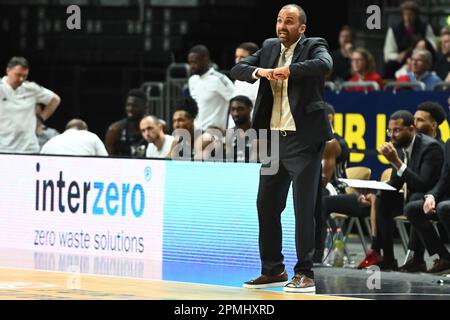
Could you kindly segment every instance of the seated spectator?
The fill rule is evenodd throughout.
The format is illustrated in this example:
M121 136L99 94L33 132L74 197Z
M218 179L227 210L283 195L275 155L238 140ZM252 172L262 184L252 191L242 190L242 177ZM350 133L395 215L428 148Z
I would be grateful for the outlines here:
M390 116L388 133L392 141L384 143L380 148L379 152L386 157L393 169L390 179L387 183L399 192L381 190L377 193L375 204L377 235L373 238L372 247L363 261L359 264L359 268L365 268L375 264L382 270L398 270L398 265L394 255L393 244L394 217L404 211L404 206L411 201L423 199L424 194L438 182L443 159L443 149L436 140L421 133L417 133L414 124L414 117L409 111L399 110Z
M330 80L333 81L347 81L351 76L351 56L354 48L353 43L353 32L351 28L347 25L342 27L339 33L339 49L334 50L331 54L333 61L333 68Z
M374 59L371 53L367 50L363 48L358 48L353 51L351 60L352 70L353 75L350 79L349 82L373 81L377 82L382 89L384 82L383 81L380 75L376 71L376 67ZM375 90L371 87L366 87L362 86L360 87L355 87L347 88L347 90L356 91L362 91L369 90L367 91Z
M417 132L422 133L436 139L443 147L444 144L440 137L438 127L443 123L446 118L446 114L444 108L438 103L430 101L427 101L422 103L418 106L414 115L414 124Z
M172 134L174 137L174 145L170 153L170 157L173 159L188 159L190 160L194 158L194 143L196 138L201 135L201 131L195 128L194 120L198 113L198 109L196 101L190 97L186 97L176 103L175 111L172 118L172 126L174 130Z
M47 142L42 148L40 152L42 154L64 155L87 156L109 156L104 145L100 138L95 134L88 131L88 127L86 123L79 119L73 119L67 123L64 133L54 137Z
M421 234L423 225L427 225L430 223L421 221L423 211L422 211L424 200L410 202L405 208L405 215L408 216L413 225L420 220L420 225L410 229L410 234L408 248L415 253L412 258L404 265L398 271L411 273L418 272L426 272L427 270L424 258L425 248L424 244L421 240L424 236ZM428 101L420 104L414 116L416 131L425 134L438 140L445 152L444 159L444 166L441 172L441 177L446 174L445 171L450 159L449 148L450 144L450 140L447 141L447 147L438 136L438 126L446 119L446 114L442 106L438 103ZM430 256L435 253L431 252L437 248L429 249L435 246L439 239L428 247ZM445 219L440 221L445 225L445 230L450 231L448 221ZM427 212L426 215L431 215L436 212ZM425 236L426 238L429 232L425 229ZM444 206L440 208L444 209ZM434 252L440 252L438 250Z
M424 49L414 49L411 59L411 70L405 76L401 76L396 80L400 82L407 81L405 82L411 82L420 81L424 83L426 87L426 90L433 90L435 85L441 82L441 79L436 75L430 71L432 64L432 55L428 50Z
M439 77L446 82L450 82L450 27L446 27L441 30L440 39L440 51L437 58L434 69Z
M42 118L42 113L45 106L45 105L39 103L35 105L36 119L36 136L37 136L40 149L41 149L44 144L53 137L54 137L60 134L56 129L48 127L43 123Z
M334 123L335 108L331 105L327 103L325 108L333 133L334 138L326 142L322 162L322 167L321 182L318 194L318 199L315 214L315 251L313 260L316 264L322 262L324 247L326 222L329 216L328 209L328 200L331 191L334 194L343 194L345 191L345 186L338 180L341 178L346 178L346 169L349 159L350 151L347 143L340 135L334 132L333 121ZM326 211L323 211L324 207Z
M125 111L126 117L110 125L105 136L105 144L109 154L111 155L133 157L145 157L145 144L140 131L139 124L145 113L147 100L146 94L141 89L133 89L128 92L125 104Z
M428 40L424 39L421 39L417 41L412 50L408 51L408 52L405 64L399 69L395 72L395 77L397 80L406 78L409 71L411 71L412 64L412 60L411 57L414 50L415 49L425 49L429 51L431 53L432 57L432 61L435 61L436 53L435 49L433 47Z
M426 39L435 47L435 36L431 26L422 22L419 16L420 9L416 2L412 1L405 1L401 6L402 20L396 25L392 27L389 27L385 40L384 47L384 62L386 63L384 77L386 79L394 79L395 72L406 62L408 51L410 51L419 38Z
M194 160L211 161L216 161L223 162L225 153L224 134L225 133L222 129L218 127L210 126L195 140L194 149Z
M151 116L145 116L140 122L140 127L143 138L148 142L146 153L146 158L168 158L171 149L173 144L174 138L170 135L165 135L163 129L161 121L157 117L149 115Z
M442 236L437 233L431 222L432 220L441 222L448 236L450 236L450 139L445 143L445 160L442 169L440 179L430 191L426 192L424 199L411 202L405 207L405 214L411 222L413 231L417 233L415 243L411 237L408 248L414 252L414 256L399 269L403 272L426 272L434 274L448 273L450 269L450 254L444 243ZM433 266L428 270L424 259L425 247L430 256L437 254L439 258L435 260Z
M257 142L256 138L250 141L250 137L246 136L245 132L251 128L251 115L253 107L252 102L248 97L242 95L234 97L230 101L230 115L232 118L235 125L232 129L232 135L227 135L226 154L227 159L233 159L234 162L243 162L256 161L257 157ZM239 138L243 141L242 145L238 143Z

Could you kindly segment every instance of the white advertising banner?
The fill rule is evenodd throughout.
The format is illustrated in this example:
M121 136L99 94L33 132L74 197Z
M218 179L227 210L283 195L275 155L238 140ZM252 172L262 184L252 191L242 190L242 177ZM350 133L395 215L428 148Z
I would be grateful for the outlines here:
M129 258L150 259L158 265L162 265L162 240L165 162L152 160L39 156L19 155L0 155L0 224L2 228L0 235L0 247L23 249L42 252L82 255L108 256L120 258Z

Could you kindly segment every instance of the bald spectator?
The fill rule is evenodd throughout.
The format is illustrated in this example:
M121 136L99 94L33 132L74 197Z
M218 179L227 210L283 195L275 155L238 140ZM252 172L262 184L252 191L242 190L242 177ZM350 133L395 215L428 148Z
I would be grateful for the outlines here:
M64 133L61 134L49 140L41 149L41 154L67 155L84 156L109 156L104 145L100 138L95 134L88 131L88 127L86 123L79 119L73 119L67 123Z
M12 57L8 63L6 69L6 75L0 81L0 152L21 153L39 153L40 148L37 137L35 133L36 125L36 118L35 107L38 102L46 105L39 116L41 121L44 122L55 112L61 101L60 97L53 92L33 82L26 81L29 73L29 63L24 57Z
M398 78L397 81L409 81L411 82L420 81L424 83L426 87L426 90L433 90L435 85L441 82L441 79L436 75L430 71L433 63L431 54L428 50L424 49L414 49L411 59L411 71L407 72L407 77Z
M223 130L226 128L228 115L228 102L232 97L234 93L234 86L230 79L226 76L217 71L211 66L210 55L208 48L202 45L196 45L189 51L188 58L188 62L190 66L192 75L188 81L188 85L190 93L197 103L199 112L196 121L200 129L205 130L211 126L219 127Z
M149 143L146 150L146 158L167 158L171 156L169 154L172 147L174 140L173 136L164 134L163 125L159 119L154 116L150 115L143 118L140 123L140 127L143 138Z
M112 155L134 157L145 157L145 148L139 125L141 120L145 114L147 99L146 95L141 89L133 89L128 92L126 100L125 109L126 117L110 125L107 131L105 139L105 144L109 154Z

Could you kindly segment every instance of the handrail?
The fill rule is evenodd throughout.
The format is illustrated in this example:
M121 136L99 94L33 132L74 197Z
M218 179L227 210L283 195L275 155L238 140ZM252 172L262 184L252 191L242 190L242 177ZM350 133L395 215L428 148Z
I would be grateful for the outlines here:
M395 92L397 91L399 87L403 88L406 87L410 87L408 88L414 87L419 89L419 91L425 91L426 89L426 84L421 81L414 81L408 82L400 81L402 82L396 81L392 81L394 82L389 82L385 84L384 89L384 91L388 91L390 89Z
M450 82L441 82L434 85L433 90L434 91L450 91Z
M340 88L341 90L344 88L360 87L364 87L365 89L366 92L368 88L372 88L376 91L379 91L380 89L380 85L375 81L347 81L340 84Z

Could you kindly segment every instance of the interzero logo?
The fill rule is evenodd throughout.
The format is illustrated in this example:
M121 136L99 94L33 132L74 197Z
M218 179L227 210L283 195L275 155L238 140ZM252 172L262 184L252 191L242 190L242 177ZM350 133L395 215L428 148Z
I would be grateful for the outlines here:
M64 178L64 172L59 170L59 176L57 180L46 177L37 177L35 184L35 208L36 212L58 212L62 213L66 212L99 215L122 216L126 216L131 213L135 218L140 218L145 210L145 193L142 184L138 183L134 184L127 182L118 184L114 182L98 181L66 181ZM151 177L151 170L148 166L145 171L145 180L149 181ZM36 162L36 172L40 175L41 164Z

